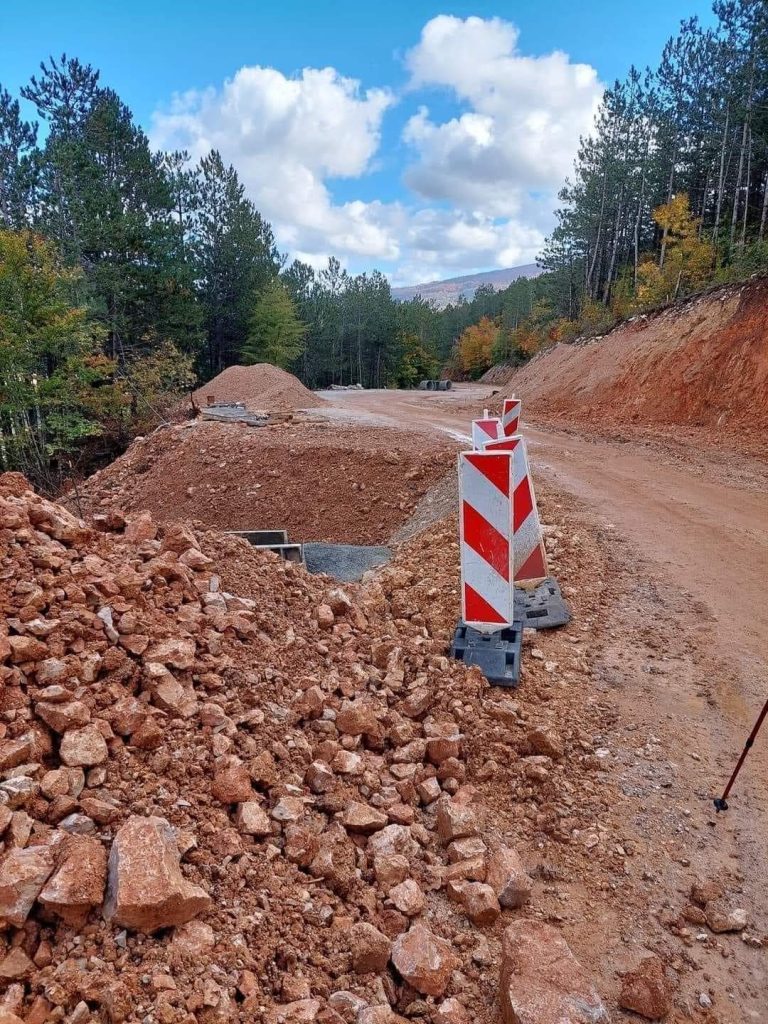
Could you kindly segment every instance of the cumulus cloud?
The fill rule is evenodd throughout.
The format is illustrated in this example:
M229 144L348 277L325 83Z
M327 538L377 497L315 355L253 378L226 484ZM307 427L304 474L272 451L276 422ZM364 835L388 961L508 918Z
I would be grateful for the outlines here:
M234 164L252 199L273 225L280 248L318 267L332 253L354 268L385 266L397 283L427 280L451 274L533 261L551 225L556 190L570 169L580 135L590 128L601 90L595 70L559 52L531 58L520 53L517 28L501 19L459 18L440 14L425 25L418 43L405 57L409 79L402 105L422 103L401 130L410 158L402 177L404 193L398 202L334 201L334 180L356 180L376 169L383 122L399 99L390 88L367 88L333 68L307 69L292 77L262 65L243 67L220 87L178 94L168 108L153 115L152 143L161 148L187 148L196 159L215 147ZM457 115L441 120L428 107L433 90L447 91L459 108Z
M517 28L501 19L439 15L425 25L419 43L407 55L406 62L411 75L410 88L440 87L450 90L456 99L470 109L445 121L436 123L425 106L407 121L402 137L414 148L418 158L406 173L406 183L426 199L448 201L456 206L496 217L525 217L543 197L548 204L571 167L580 136L590 130L602 91L595 69L587 65L574 63L562 51L532 58L519 53Z
M291 249L334 251L387 260L398 258L397 242L379 216L375 204L353 203L334 205L325 180L332 178L357 178L366 173L379 145L382 117L395 100L389 90L376 88L362 90L358 81L342 76L333 68L305 69L293 79L272 68L253 66L242 68L220 88L177 94L169 110L154 114L151 133L153 144L162 148L186 148L197 158L216 148L235 166L252 199L273 224L281 244Z

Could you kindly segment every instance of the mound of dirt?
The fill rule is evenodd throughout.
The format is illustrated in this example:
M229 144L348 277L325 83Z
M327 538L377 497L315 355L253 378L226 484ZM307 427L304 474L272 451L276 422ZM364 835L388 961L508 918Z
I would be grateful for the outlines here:
M768 280L760 279L739 287L724 288L689 300L653 316L640 316L617 327L606 336L583 343L561 344L538 356L520 370L496 367L483 379L490 383L502 383L524 399L524 413L537 417L563 417L583 423L605 424L676 425L724 432L750 440L764 438L768 425Z
M245 366L230 366L194 392L194 398L198 406L205 407L210 401L232 403L243 402L249 411L289 412L301 409L316 408L324 404L323 400L308 389L292 374L271 364L261 363Z
M102 515L93 528L33 493L17 474L0 475L0 940L1 1016L5 1024L50 1020L181 1024L390 1022L411 1018L487 1024L496 1019L502 929L525 903L542 899L521 862L546 847L568 875L585 856L567 844L593 821L597 808L592 735L601 729L593 714L586 728L578 687L553 688L550 668L533 659L524 677L526 709L444 654L457 611L455 523L418 539L377 583L341 590L236 538L197 534L182 524L159 529L149 516ZM581 653L560 637L540 641L570 675L586 672ZM607 779L599 787L601 801L616 800Z
M450 443L420 435L417 445L411 435L390 428L334 422L287 422L259 428L200 421L164 428L134 443L122 457L90 478L67 503L82 514L115 508L130 512L147 509L161 522L183 518L221 529L287 529L292 541L321 541L354 544L382 544L405 522L416 505L438 479L453 469L456 448Z

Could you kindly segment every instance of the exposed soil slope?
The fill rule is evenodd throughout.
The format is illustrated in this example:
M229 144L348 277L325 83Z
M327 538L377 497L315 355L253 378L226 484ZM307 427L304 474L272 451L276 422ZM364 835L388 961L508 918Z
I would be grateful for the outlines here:
M505 390L523 397L525 414L534 418L554 416L595 424L679 425L724 431L747 439L762 436L768 428L768 279L759 279L742 286L722 288L651 316L638 316L600 338L581 343L557 345L518 370L496 367L485 377L486 383L505 384Z
M230 366L194 392L194 398L198 405L204 407L211 395L216 402L243 402L249 411L288 412L301 409L316 408L324 405L323 400L308 390L295 376L267 362L246 366Z
M69 507L87 514L115 507L126 511L149 510L161 522L184 518L222 529L287 529L291 540L351 543L384 543L405 520L429 488L452 467L455 448L448 440L419 438L417 445L410 434L389 428L320 421L290 421L259 428L200 421L164 428L134 443L122 457L92 477L69 500Z

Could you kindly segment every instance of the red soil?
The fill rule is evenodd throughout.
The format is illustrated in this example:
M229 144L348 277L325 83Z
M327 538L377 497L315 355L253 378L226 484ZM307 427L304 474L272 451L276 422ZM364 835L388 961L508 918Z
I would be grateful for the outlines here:
M524 398L526 413L534 417L563 417L593 424L697 427L732 435L748 443L760 441L768 427L768 279L763 278L741 286L731 286L695 298L652 316L635 317L601 338L550 349L516 372L497 368L488 375L489 382L503 384Z

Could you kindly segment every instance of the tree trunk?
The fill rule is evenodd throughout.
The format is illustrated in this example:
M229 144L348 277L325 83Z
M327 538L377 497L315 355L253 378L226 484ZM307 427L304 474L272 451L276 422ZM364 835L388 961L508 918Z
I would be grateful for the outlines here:
M729 127L729 120L730 110L728 105L726 108L726 116L721 145L719 166L718 187L718 193L713 234L713 240L716 245L719 229L721 216L724 185L726 145Z
M746 238L747 223L749 210L750 186L752 153L752 133L750 127L747 155L747 161L745 191L744 206L741 235L740 240L740 248L744 249Z
M768 170L766 174L763 195L761 217L758 237L761 242L763 240L768 214Z
M748 124L746 120L743 125L738 168L734 194L734 199L732 211L729 240L732 248L735 240L736 226L738 221L739 205L739 201L746 148L746 143L748 132Z
M586 285L587 294L590 298L594 298L593 289L593 277L599 251L602 231L606 197L608 167L606 158L604 166L600 213L593 257L587 274Z

